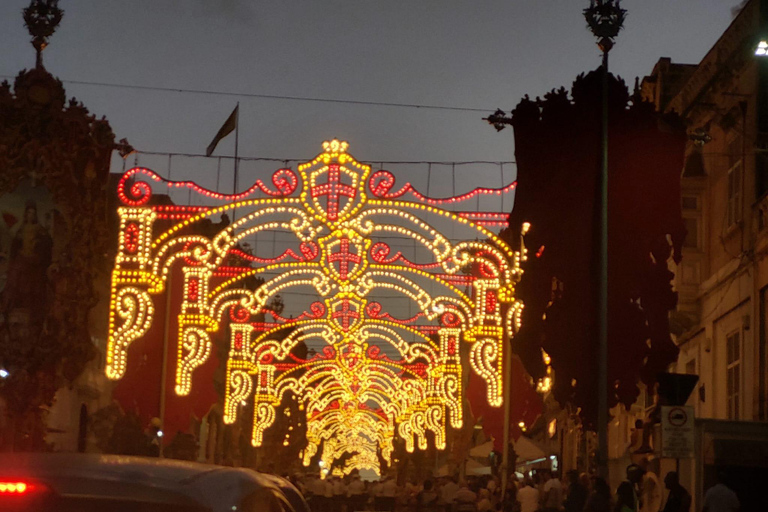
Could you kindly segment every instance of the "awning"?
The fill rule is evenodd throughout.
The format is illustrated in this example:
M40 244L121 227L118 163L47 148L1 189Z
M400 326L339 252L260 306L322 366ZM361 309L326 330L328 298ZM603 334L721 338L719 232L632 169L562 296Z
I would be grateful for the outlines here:
M520 436L514 443L514 449L518 459L517 464L540 459L547 457L547 453L532 440L524 436Z
M470 456L475 457L484 458L489 456L493 450L494 445L494 441L492 440L482 444L474 447L469 451Z
M472 459L468 459L466 463L465 469L467 474L480 475L491 475L491 466L486 466Z

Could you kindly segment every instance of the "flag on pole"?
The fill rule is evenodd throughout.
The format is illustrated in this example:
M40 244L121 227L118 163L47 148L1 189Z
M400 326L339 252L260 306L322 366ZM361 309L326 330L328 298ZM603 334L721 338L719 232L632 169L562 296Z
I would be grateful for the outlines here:
M239 104L238 104L221 127L212 141L207 148L206 152L206 156L211 156L219 141L221 140L237 128L237 124Z

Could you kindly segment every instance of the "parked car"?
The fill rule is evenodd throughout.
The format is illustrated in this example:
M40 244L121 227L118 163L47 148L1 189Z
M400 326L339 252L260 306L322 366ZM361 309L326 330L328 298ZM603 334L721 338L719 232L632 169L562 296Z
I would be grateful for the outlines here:
M9 512L217 512L306 512L306 502L290 483L270 475L263 475L249 469L227 467L164 459L92 454L39 453L0 454L0 511ZM291 489L296 492L288 498L286 491ZM296 509L291 503L304 508Z

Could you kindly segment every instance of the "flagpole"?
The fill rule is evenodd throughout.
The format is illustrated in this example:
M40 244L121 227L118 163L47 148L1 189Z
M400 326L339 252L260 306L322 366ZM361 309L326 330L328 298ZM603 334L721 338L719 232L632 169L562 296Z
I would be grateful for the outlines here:
M233 195L237 194L238 190L238 179L239 161L238 157L239 139L239 103L238 101L236 106L235 131L235 141L234 162ZM236 219L236 209L233 209L232 216L233 217L232 222L234 223Z
M238 157L239 133L239 103L238 101L236 108L235 133L235 150L234 155L235 159L234 166L234 187L233 194L237 194L238 180L238 168L239 164Z

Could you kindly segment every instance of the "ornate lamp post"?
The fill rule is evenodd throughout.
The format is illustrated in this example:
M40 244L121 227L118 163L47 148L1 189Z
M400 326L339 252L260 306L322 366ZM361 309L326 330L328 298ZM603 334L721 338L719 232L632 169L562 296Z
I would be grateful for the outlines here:
M590 7L583 11L589 28L598 40L598 45L603 53L602 74L602 117L601 140L600 209L599 281L598 294L599 339L598 368L598 400L599 404L598 421L598 471L601 476L607 477L607 462L608 444L607 435L608 413L607 401L608 359L607 355L608 341L608 258L608 86L608 55L614 44L614 40L621 29L626 15L626 10L620 7L620 0L590 0ZM503 110L499 109L484 119L498 131L513 123Z
M622 28L626 13L620 6L620 0L590 0L590 7L583 11L590 30L598 40L598 45L603 53L602 76L602 116L601 143L602 161L600 179L600 225L598 311L599 322L598 333L599 337L598 370L598 473L603 477L608 477L608 468L607 464L608 446L607 432L608 418L607 382L608 378L608 55L614 44L614 39Z
M58 0L31 0L30 5L23 10L23 14L24 20L30 34L33 36L32 43L36 51L36 68L42 68L42 52L48 44L48 39L53 35L63 16L63 10L58 7Z

